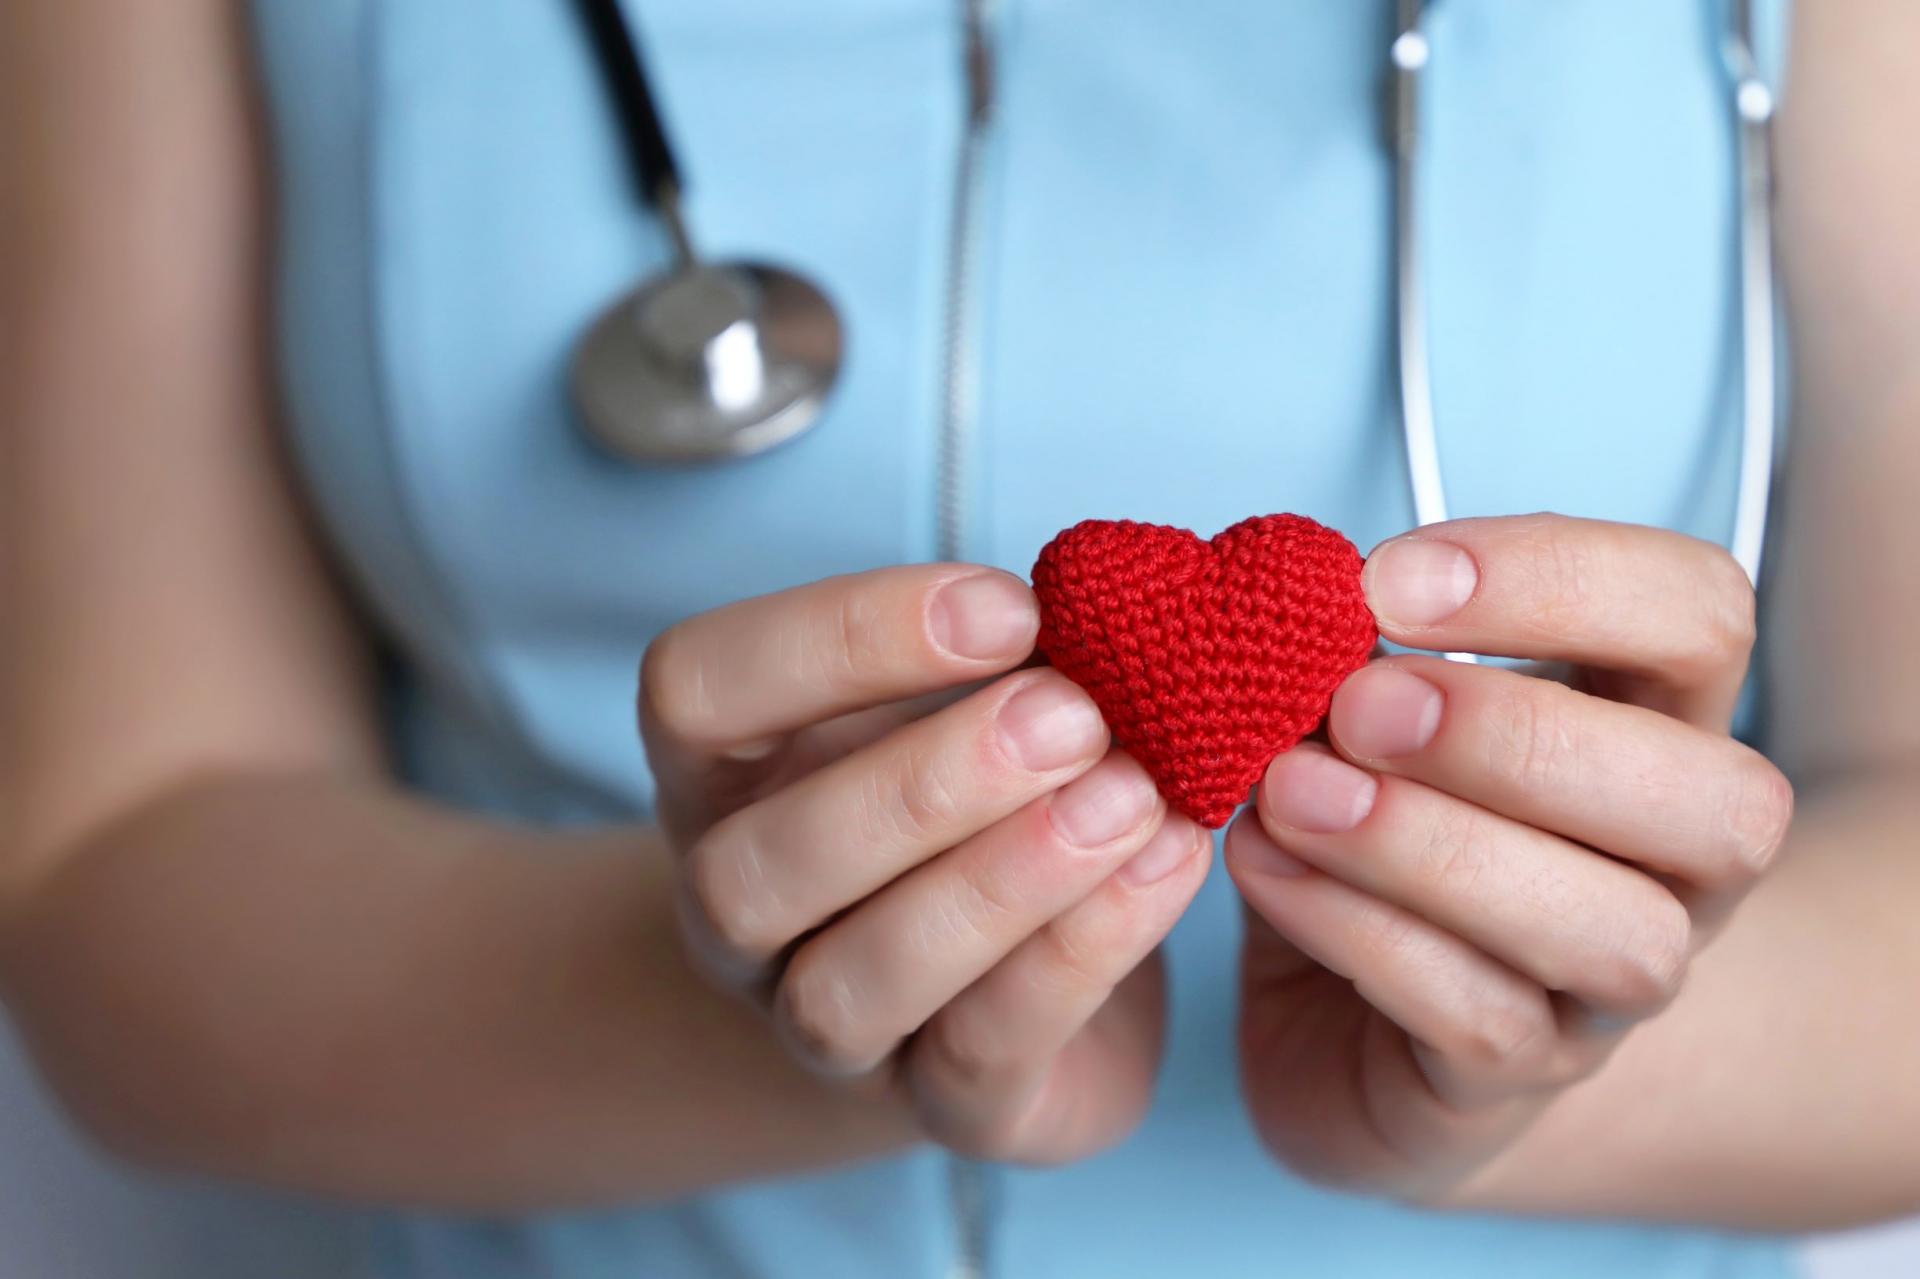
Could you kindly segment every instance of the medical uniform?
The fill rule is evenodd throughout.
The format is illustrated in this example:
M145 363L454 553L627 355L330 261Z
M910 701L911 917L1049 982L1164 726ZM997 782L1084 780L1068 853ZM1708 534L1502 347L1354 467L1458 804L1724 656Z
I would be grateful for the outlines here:
M644 815L652 795L631 712L638 655L665 625L726 602L839 573L933 556L944 400L956 370L965 390L962 557L1024 572L1051 533L1084 517L1126 517L1214 531L1253 512L1301 511L1368 545L1411 524L1392 373L1388 165L1379 108L1391 6L1384 0L1005 0L993 10L997 111L983 139L965 350L946 350L953 197L966 94L954 0L629 0L689 183L687 214L704 249L800 265L833 294L849 330L843 378L818 429L762 458L698 469L640 469L598 452L579 433L564 382L572 345L600 308L668 258L667 240L634 201L607 95L571 5L559 0L256 0L257 36L277 155L283 372L295 453L330 539L402 658L392 726L408 781L451 804L544 823L595 822ZM1444 477L1457 515L1549 509L1727 536L1739 442L1731 136L1715 6L1678 0L1445 0L1434 7L1427 175L1434 374ZM1117 1150L1058 1171L988 1170L957 1210L947 1155L932 1150L657 1206L516 1220L391 1218L376 1230L375 1273L402 1279L809 1276L935 1279L977 1227L995 1276L1139 1276L1758 1278L1791 1270L1775 1243L1686 1230L1429 1213L1306 1187L1260 1151L1237 1092L1233 1050L1237 903L1216 873L1167 944L1174 993L1167 1067L1144 1127Z

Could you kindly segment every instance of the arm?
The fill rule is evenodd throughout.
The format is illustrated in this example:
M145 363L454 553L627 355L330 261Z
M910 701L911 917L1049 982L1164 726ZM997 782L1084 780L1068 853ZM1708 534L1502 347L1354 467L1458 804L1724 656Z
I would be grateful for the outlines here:
M683 962L669 907L672 866L656 835L636 828L565 837L481 823L415 800L377 779L322 769L255 764L186 776L111 814L85 840L49 851L56 866L17 900L0 955L10 1007L63 1101L107 1145L136 1160L361 1199L488 1210L674 1195L750 1176L821 1166L916 1141L909 1111L886 1097L858 1098L826 1088L781 1055L750 1008L718 995Z
M1913 68L1920 11L1897 0L1823 0L1798 5L1794 73L1781 130L1782 249L1797 342L1795 450L1785 480L1763 647L1773 699L1773 753L1799 783L1798 805L1776 766L1725 735L1755 636L1753 592L1723 549L1661 530L1544 516L1452 521L1392 539L1370 555L1364 580L1384 635L1406 645L1568 662L1573 685L1428 657L1390 657L1354 674L1333 698L1327 748L1304 746L1278 759L1226 843L1226 862L1252 909L1243 964L1242 1060L1255 1124L1275 1154L1323 1180L1443 1206L1800 1229L1867 1221L1918 1209L1920 928L1920 673L1904 641L1920 623L1920 249L1920 181L1907 135L1920 106Z
M262 202L236 3L0 5L0 189L10 193L1 235L0 547L5 613L0 734L4 976L9 1003L56 1086L101 1139L145 1158L359 1196L480 1205L669 1193L733 1177L854 1157L912 1139L904 1108L832 1093L782 1058L747 1008L715 994L680 962L665 908L669 863L656 838L640 829L566 838L484 825L409 799L387 781L359 633L327 581L274 448L262 300Z
M1779 133L1782 256L1793 321L1796 405L1762 645L1773 709L1769 750L1797 781L1799 811L1780 864L1701 959L1673 1009L1628 1039L1604 1073L1566 1097L1471 1195L1476 1202L1534 1210L1624 1213L1787 1229L1841 1225L1920 1210L1920 1170L1912 1151L1920 1126L1920 927L1920 673L1907 640L1920 625L1920 215L1920 166L1914 163L1910 124L1920 117L1920 10L1899 0L1824 0L1796 5L1792 78Z
M685 620L647 650L639 700L666 827L560 835L478 821L405 795L386 774L358 631L330 588L274 449L263 342L261 207L235 2L71 4L0 6L0 189L32 193L0 231L10 344L0 344L0 545L9 623L1 632L0 988L59 1093L104 1142L156 1162L362 1198L487 1210L667 1196L935 1140L982 1156L1056 1162L1111 1145L1145 1110L1159 1056L1165 1005L1154 950L1206 875L1208 843L1108 741L1092 702L1055 673L1020 670L1038 626L1033 594L1014 578L965 565L916 566L831 579Z

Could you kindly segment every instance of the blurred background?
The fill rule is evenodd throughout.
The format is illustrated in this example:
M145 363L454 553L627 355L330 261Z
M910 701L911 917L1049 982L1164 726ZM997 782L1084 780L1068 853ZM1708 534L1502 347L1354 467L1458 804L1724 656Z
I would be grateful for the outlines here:
M173 1184L123 1171L88 1150L66 1128L25 1060L19 1045L0 1017L0 1275L8 1279L342 1279L353 1275L351 1214L263 1197ZM1805 1248L1810 1279L1920 1279L1920 1222L1813 1241Z

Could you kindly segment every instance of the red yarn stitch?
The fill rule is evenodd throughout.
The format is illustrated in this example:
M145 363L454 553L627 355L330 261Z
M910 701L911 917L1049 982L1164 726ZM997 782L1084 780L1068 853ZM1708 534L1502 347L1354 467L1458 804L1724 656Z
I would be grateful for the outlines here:
M1246 519L1206 542L1187 530L1127 521L1087 520L1057 535L1041 552L1031 574L1042 615L1037 647L1061 671L1087 690L1107 720L1116 742L1140 760L1172 807L1209 827L1224 825L1272 760L1318 726L1339 683L1367 660L1378 635L1360 585L1362 558L1349 540L1304 516L1281 514Z

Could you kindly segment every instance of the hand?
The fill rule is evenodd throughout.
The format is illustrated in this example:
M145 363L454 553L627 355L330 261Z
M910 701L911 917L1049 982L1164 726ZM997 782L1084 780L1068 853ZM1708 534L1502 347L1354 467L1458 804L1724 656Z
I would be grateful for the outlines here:
M1407 646L1572 662L1572 684L1419 656L1381 659L1351 676L1334 697L1329 748L1306 744L1275 761L1226 843L1227 864L1251 911L1243 962L1241 1066L1257 1130L1278 1157L1318 1180L1433 1202L1457 1201L1555 1098L1598 1069L1632 1024L1656 1014L1674 997L1691 959L1765 870L1783 841L1791 813L1790 785L1762 756L1726 736L1753 642L1753 596L1742 570L1718 547L1663 531L1547 515L1431 525L1383 544L1367 561L1364 583L1384 636Z
M1138 763L1108 748L1107 729L1087 695L1050 669L1008 672L1030 656L1039 618L1031 591L1013 576L965 566L936 564L846 576L722 608L671 628L650 648L642 669L641 731L660 786L660 823L677 857L681 932L696 962L722 985L758 1000L793 1057L827 1079L905 1101L929 1136L972 1156L1054 1163L1090 1153L1124 1136L1144 1112L1158 1064L1165 997L1154 950L1199 887L1211 857L1203 830L1167 809ZM996 679L955 699L960 686Z

